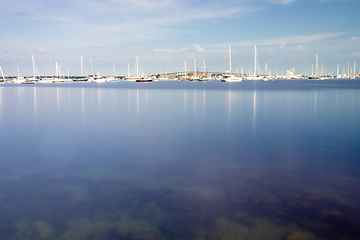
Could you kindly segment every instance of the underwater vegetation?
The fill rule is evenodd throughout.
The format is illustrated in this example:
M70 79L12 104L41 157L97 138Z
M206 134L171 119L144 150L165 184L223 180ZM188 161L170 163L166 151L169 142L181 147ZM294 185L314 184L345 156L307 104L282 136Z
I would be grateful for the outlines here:
M265 187L263 180L249 173L239 177L228 175L227 178L232 179L233 184L223 188L221 193L209 195L195 189L159 188L147 188L118 179L98 180L79 177L56 177L45 175L30 175L17 179L0 180L0 239L82 239L87 240L140 239L144 240L167 239L227 239L278 239L282 240L339 239L358 239L360 235L358 227L360 223L360 212L358 207L336 201L308 191L291 191L274 180L272 189ZM219 175L205 181L216 181L214 188L219 188L223 183L217 180Z

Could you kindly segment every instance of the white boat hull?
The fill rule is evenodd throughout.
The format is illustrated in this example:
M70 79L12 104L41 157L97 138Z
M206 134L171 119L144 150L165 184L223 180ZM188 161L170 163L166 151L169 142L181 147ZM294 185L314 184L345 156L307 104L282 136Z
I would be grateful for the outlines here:
M223 82L240 82L242 81L242 77L237 77L233 75L224 75L221 80Z
M45 79L43 80L39 80L38 83L54 83L54 80L56 79Z
M241 82L242 80L242 78L230 78L228 79L224 79L220 81L227 82Z
M263 80L263 77L253 76L248 76L244 79L249 80Z

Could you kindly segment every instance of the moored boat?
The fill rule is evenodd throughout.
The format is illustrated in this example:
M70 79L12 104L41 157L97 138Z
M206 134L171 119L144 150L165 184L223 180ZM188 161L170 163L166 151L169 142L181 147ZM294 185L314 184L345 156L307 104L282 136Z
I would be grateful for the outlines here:
M88 81L88 78L86 77L82 77L78 78L74 78L73 81L78 82L83 82Z
M100 73L95 73L94 75L90 75L88 79L88 82L101 83L106 82L106 79L101 76Z
M230 69L225 73L229 73L224 75L223 75L221 79L221 82L240 82L242 81L242 77L239 77L231 74L231 64L232 66L231 57L231 48L229 45L229 65Z
M17 68L17 77L11 80L13 81L10 82L20 84L26 81L24 77L22 76L21 75L18 65Z
M36 82L27 80L23 82L20 83L23 84L33 84Z
M204 76L198 80L201 81L208 81L210 79Z
M5 82L5 78L1 67L0 65L0 70L2 77L2 79L0 79L0 82Z
M153 82L153 79L151 77L147 76L140 76L136 78L135 82Z
M242 80L242 78L237 76L232 75L228 74L230 75L223 75L222 79L220 80L223 82L241 82Z

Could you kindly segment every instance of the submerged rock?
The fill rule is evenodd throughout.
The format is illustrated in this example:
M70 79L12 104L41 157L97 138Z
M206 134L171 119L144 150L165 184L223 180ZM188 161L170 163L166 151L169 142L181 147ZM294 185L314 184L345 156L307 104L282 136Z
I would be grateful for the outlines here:
M309 236L302 232L298 231L292 233L285 239L288 240L310 240Z
M33 228L35 229L37 233L37 237L41 239L51 239L53 231L53 228L51 224L47 222L42 220L38 220L33 224Z

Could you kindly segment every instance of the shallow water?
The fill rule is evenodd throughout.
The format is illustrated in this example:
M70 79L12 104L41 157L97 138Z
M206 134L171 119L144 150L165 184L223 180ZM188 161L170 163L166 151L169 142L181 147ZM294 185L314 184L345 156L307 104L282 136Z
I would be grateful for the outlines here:
M210 239L359 239L360 232L357 228L360 223L360 146L360 81L333 80L323 81L300 80L296 81L244 81L240 83L200 82L170 82L142 83L125 82L100 84L85 83L20 85L0 84L0 184L0 239L9 239Z

